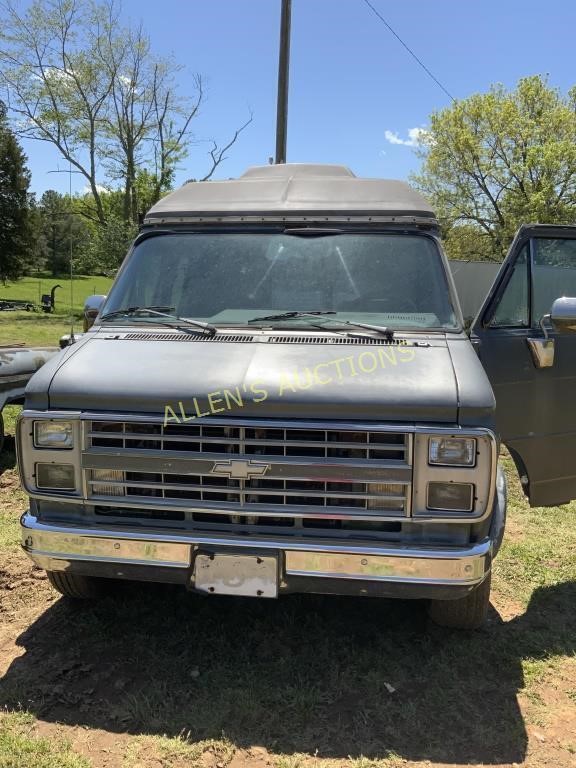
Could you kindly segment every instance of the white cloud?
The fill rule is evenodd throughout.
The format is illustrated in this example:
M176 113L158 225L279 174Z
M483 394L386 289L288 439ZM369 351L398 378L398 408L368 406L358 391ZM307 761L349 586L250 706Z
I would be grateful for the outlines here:
M122 89L126 91L133 90L135 93L139 93L141 89L136 89L134 81L130 77L123 75L118 75L118 80Z
M81 195L85 195L91 193L91 188L87 185L81 189L80 193ZM97 184L96 187L98 192L101 193L105 193L109 191L107 188L101 185Z
M411 147L416 146L421 143L428 131L422 127L416 127L408 129L408 138L406 139L401 138L398 133L390 130L385 130L385 139L391 144Z

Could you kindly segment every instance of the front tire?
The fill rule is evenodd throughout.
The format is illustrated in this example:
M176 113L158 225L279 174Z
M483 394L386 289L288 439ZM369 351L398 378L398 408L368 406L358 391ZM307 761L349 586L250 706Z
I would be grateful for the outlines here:
M93 600L102 597L105 591L105 585L102 579L64 572L59 571L57 572L47 571L47 577L51 585L63 596L77 600Z
M467 630L472 630L480 628L486 620L490 600L491 578L490 572L483 582L470 593L463 598L452 600L432 600L428 610L429 615L433 622L443 627Z

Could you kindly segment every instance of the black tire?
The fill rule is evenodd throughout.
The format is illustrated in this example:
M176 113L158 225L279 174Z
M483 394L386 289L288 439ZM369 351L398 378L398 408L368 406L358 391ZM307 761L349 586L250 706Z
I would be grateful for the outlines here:
M2 414L0 411L0 453L2 452L4 443L4 423Z
M105 592L105 585L101 579L63 572L55 572L47 571L47 576L50 583L59 593L66 597L79 600L92 600L103 596Z
M467 630L472 630L480 628L486 620L490 600L491 574L488 574L484 581L472 592L463 598L452 600L431 600L428 611L433 622L443 627Z

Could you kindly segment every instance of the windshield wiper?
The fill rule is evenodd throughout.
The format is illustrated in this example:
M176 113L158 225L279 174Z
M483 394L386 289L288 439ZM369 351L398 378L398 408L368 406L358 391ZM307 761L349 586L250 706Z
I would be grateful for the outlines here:
M394 336L394 330L387 327L369 324L354 321L342 320L342 324L347 325L354 327L358 327L363 329L370 330L381 333L391 340Z
M100 318L103 321L124 315L125 316L134 316L142 314L149 314L169 319L175 323L184 323L198 328L211 335L216 334L217 328L211 324L190 318L167 313L159 310L173 310L173 307L155 306L137 306L117 310L107 313Z
M174 307L159 305L155 306L136 306L114 310L103 315L100 319L107 319L119 316L136 314L141 312L166 311L174 310Z
M282 313L277 315L273 315L253 318L247 321L249 323L258 321L287 320L295 318L308 317L312 317L337 314L337 312L332 310L325 310L323 311L294 311ZM387 327L346 320L338 320L334 319L341 324L373 331L383 334L390 340L394 337L394 330ZM317 326L317 327L328 330L325 326Z
M249 323L258 321L279 320L290 319L304 317L311 317L336 314L336 311L330 310L325 310L323 311L291 311L273 315L257 317L251 319L247 321Z

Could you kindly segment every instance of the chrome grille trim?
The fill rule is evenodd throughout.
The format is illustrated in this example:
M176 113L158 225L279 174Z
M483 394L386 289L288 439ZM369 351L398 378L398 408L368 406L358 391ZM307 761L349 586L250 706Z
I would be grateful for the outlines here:
M119 420L99 417L85 422L82 459L83 475L88 499L96 504L184 509L188 512L220 511L225 515L342 520L398 521L410 515L412 475L412 436L409 432L355 424L280 423L272 420L226 421L213 419L195 420L193 425L165 425L152 419ZM215 463L229 461L268 466L265 478L230 479L222 474L214 474ZM124 473L122 478L102 479L102 470Z
M344 459L321 460L312 457L307 461L300 458L284 457L269 457L277 458L266 475L267 479L282 479L297 480L302 478L311 480L328 478L331 482L363 482L409 483L412 478L412 469L406 464L378 461L348 462ZM129 472L163 472L177 474L211 474L214 463L230 459L230 454L204 453L196 460L193 454L177 452L161 452L144 449L140 452L130 450L94 448L84 453L82 463L83 469L123 469Z
M384 433L358 429L342 429L333 427L321 429L272 426L265 427L257 426L253 427L233 424L222 426L198 423L193 426L181 425L141 425L136 422L91 422L92 426L87 433L91 448L110 446L119 449L131 448L135 450L174 450L173 445L178 443L180 451L203 454L211 451L203 446L226 446L225 451L212 451L219 454L224 453L229 458L231 454L277 456L299 456L304 459L312 457L337 458L336 451L355 451L357 455L346 458L367 459L386 457L372 456L376 452L397 454L389 458L409 463L409 441L406 433ZM362 437L366 439L341 439L341 435ZM130 444L149 442L154 445L130 446ZM258 432L269 432L270 436L257 435ZM108 428L94 429L95 423ZM145 430L140 430L140 426L146 426Z
M288 505L290 497L302 497L329 500L347 499L357 501L367 500L405 502L405 494L340 491L339 493L322 490L306 488L306 481L298 481L298 488L287 488L287 480L282 481L283 487L278 489L268 488L264 486L253 486L239 485L245 481L238 480L238 485L218 486L206 485L202 483L204 476L199 476L200 482L192 483L175 483L163 481L154 483L138 481L103 481L99 479L88 479L89 487L104 485L133 492L125 494L133 498L139 496L136 490L180 491L197 494L200 501L211 501L210 496L226 494L226 502L232 501L231 497L235 497L232 503L253 504L252 509L256 509L256 504L266 503L266 500L252 502L250 496L278 498L282 500L283 507ZM362 484L365 488L375 484ZM339 505L324 504L338 508ZM162 477L171 477L166 472ZM403 487L408 484L393 484ZM321 483L326 487L332 483ZM268 503L279 503L270 499ZM155 499L160 496L149 494ZM168 498L163 493L162 498ZM277 510L272 514L278 514Z
M118 439L115 435L121 435L124 442L122 447L126 447L126 441L155 441L165 443L183 443L220 444L225 441L230 446L236 445L241 446L262 445L263 440L245 439L237 439L225 437L214 437L182 435L160 435L156 433L123 433L91 431L86 435L90 438L103 439ZM333 446L323 441L290 441L290 443L271 439L265 441L267 446L280 447L301 447L312 448L319 447L328 449L334 447L359 450L364 447L374 450L387 451L405 451L406 446L402 444L389 445L371 442L362 443L356 442L340 442ZM284 455L289 455L284 451Z

